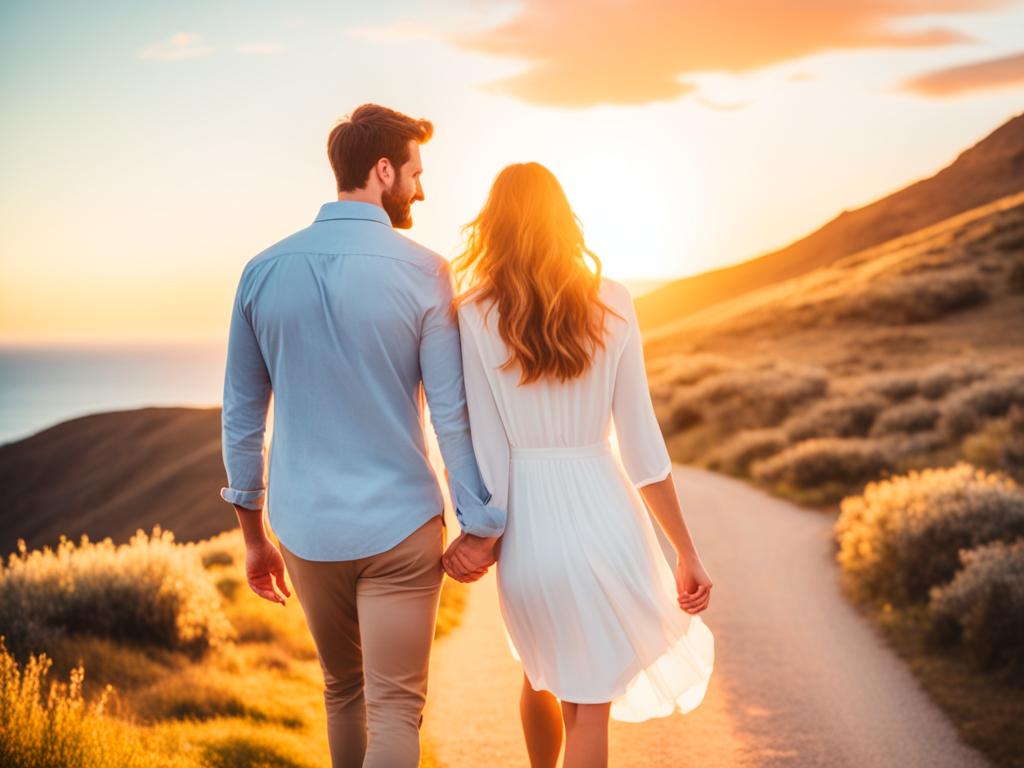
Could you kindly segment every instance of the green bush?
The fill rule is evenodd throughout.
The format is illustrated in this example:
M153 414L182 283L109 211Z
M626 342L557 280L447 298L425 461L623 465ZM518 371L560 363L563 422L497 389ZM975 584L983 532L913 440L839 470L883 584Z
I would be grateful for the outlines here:
M708 376L691 386L681 388L673 395L668 424L664 424L668 432L683 430L701 422L711 422L721 433L726 434L748 429L778 425L793 412L826 393L828 386L828 375L820 369L783 363L772 363L767 365L737 368Z
M1024 685L1024 537L1012 543L997 541L960 553L962 568L947 585L931 588L929 610L932 637L942 643L962 643L974 665L983 671L1000 673L1015 685Z
M843 498L834 531L840 547L836 557L843 571L845 581L859 599L875 599L901 606L926 602L930 588L950 581L959 566L958 552L997 540L1009 541L1024 534L1024 495L1011 478L985 471L963 461L950 468L928 469L869 483L860 495Z
M897 404L883 411L872 426L871 434L875 436L899 433L913 433L932 430L939 418L940 412L938 406L927 400L916 399Z
M982 427L987 420L1005 416L1013 404L1024 404L1024 371L1017 369L1010 369L1002 372L993 378L977 381L953 393L943 401L940 425L947 433L954 437L961 437Z
M735 475L745 475L753 461L771 456L789 445L789 441L784 431L778 428L768 428L756 430L745 430L735 435L712 452L707 463L709 468Z
M955 358L957 359L943 361L926 368L919 378L917 390L922 396L931 400L936 400L944 397L954 389L984 378L990 375L989 367L982 362L967 358Z
M989 421L982 430L965 438L962 444L962 449L965 459L975 464L1007 472L1016 477L1024 473L1024 406L1013 404L1005 418Z
M848 486L858 485L876 477L891 464L891 459L884 447L876 441L864 438L816 438L803 441L768 458L754 462L751 475L757 480L769 483L782 483L804 489L833 484Z
M783 426L791 443L818 437L852 437L865 436L871 428L877 416L888 404L886 400L878 395L868 394L850 397L846 396L837 396L823 399L811 404L808 409L789 418Z
M866 395L876 395L895 402L900 402L914 396L920 391L921 381L916 373L894 372L886 372L868 376L861 384L861 390Z
M0 634L6 635L12 652L21 659L33 651L45 650L59 636L83 633L141 645L153 645L196 655L232 636L234 631L223 612L218 591L206 574L194 543L175 544L173 534L155 527L151 537L139 529L127 544L115 546L109 538L94 544L84 535L79 546L63 537L56 551L49 548L27 552L22 541L18 550L0 570Z

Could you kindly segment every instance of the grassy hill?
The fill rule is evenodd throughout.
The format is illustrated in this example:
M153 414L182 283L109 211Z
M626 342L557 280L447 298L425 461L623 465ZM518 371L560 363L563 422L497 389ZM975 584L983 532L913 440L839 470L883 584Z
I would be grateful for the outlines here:
M219 490L226 482L220 447L220 409L172 408L144 408L86 416L66 421L23 440L0 446L0 553L13 552L20 536L30 548L56 545L62 533L75 541L84 532L95 540L110 536L117 542L124 542L139 528L149 530L158 523L174 531L179 541L199 541L238 525L232 507L219 498Z
M734 265L674 281L638 299L637 312L642 329L650 330L725 300L829 265L847 256L920 230L964 212L1024 190L1024 118L1024 113L1013 118L988 136L960 154L952 164L935 174L859 209L845 211L816 231L786 247Z
M755 290L662 325L645 336L650 382L660 420L675 458L744 476L805 503L832 503L884 474L924 466L948 466L961 457L1020 478L1024 458L1024 192L968 211L918 231L851 255L812 272Z

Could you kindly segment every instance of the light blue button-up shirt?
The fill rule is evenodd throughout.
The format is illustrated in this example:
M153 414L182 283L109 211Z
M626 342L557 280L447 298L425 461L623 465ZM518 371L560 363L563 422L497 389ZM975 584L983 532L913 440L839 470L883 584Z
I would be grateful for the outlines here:
M447 471L457 519L465 532L485 537L503 533L506 511L492 507L474 456L465 399L458 322L448 313L454 288L446 259L395 232L384 209L368 202L338 201L324 204L313 224L256 255L243 268L231 316L223 397L222 446L229 487L220 489L223 500L251 509L267 507L270 526L285 547L307 560L354 560L388 550L443 510L443 497L424 445L424 395ZM274 397L272 442L265 486L263 445L271 393Z

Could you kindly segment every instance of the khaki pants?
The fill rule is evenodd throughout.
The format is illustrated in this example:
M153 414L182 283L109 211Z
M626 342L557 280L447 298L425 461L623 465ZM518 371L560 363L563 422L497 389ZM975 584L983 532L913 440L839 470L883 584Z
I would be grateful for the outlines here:
M328 737L333 768L416 768L419 763L419 732L427 688L428 666L443 576L441 560L445 543L443 519L437 515L391 549L380 554L349 561L320 562L303 559L281 546L289 577L301 605L316 646L324 678Z

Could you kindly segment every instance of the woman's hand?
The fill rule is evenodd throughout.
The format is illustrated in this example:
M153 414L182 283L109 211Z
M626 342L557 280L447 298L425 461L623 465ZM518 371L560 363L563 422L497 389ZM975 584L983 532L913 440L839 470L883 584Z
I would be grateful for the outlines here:
M699 560L695 558L691 561L680 558L675 575L679 605L682 610L692 614L697 614L708 606L712 584L711 578Z

